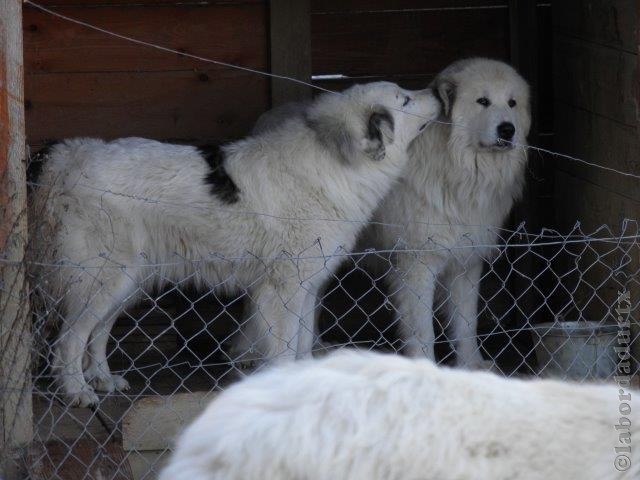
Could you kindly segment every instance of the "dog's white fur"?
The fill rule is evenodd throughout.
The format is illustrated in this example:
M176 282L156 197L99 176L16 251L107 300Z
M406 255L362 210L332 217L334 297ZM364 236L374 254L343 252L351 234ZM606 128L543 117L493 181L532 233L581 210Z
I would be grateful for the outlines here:
M435 366L432 361L364 352L339 352L319 360L278 367L254 375L222 392L178 439L173 454L158 480L361 480L419 479L424 480L630 480L640 478L640 461L633 446L632 466L625 474L614 469L615 447L629 447L624 438L627 428L615 429L621 422L619 392L616 386L582 385L546 380L505 379L486 372L471 372ZM631 437L635 443L640 436L640 417L637 413L640 392L632 391Z
M390 284L406 352L410 355L435 359L433 317L435 293L445 293L449 321L445 324L456 349L456 364L470 368L488 367L491 363L483 361L477 341L477 316L480 280L484 261L496 254L497 233L522 192L526 162L525 144L531 123L528 85L514 69L503 62L481 58L473 58L456 62L437 75L432 85L443 102L443 123L432 123L410 146L410 162L400 181L384 199L374 216L375 223L364 230L356 250L363 251L372 247L384 251L398 251L389 260L395 263L396 269L385 269L385 278ZM302 112L304 105L290 104L262 115L253 131L265 131ZM511 143L498 143L497 128L503 121L515 125L515 134ZM372 266L384 256L378 253L368 259L367 264ZM487 98L491 104L487 107L478 104L478 98ZM509 100L514 100L517 104L511 108Z
M207 290L247 291L253 302L249 339L266 359L308 356L312 347L312 328L299 328L303 318L313 310L318 288L335 269L340 257L331 254L352 249L359 231L407 163L406 149L426 123L439 115L440 105L430 89L412 93L386 82L352 87L341 95L322 95L307 108L302 118L293 118L279 128L224 146L224 169L240 190L235 204L222 201L203 180L211 172L199 149L136 138L106 142L94 139L73 139L54 146L45 164L34 203L46 205L44 222L52 225L53 237L40 239L55 246L48 261L67 260L55 275L46 276L50 298L63 298L65 319L56 343L53 369L69 401L87 406L98 401L94 389L109 391L127 388L126 380L110 373L105 352L108 335L119 312L137 298L134 292L188 279ZM402 108L407 96L413 100ZM414 115L400 113L400 108Z
M443 100L445 121L454 125L434 123L411 145L409 163L400 185L387 195L375 215L375 220L384 224L405 223L404 229L374 225L364 233L364 245L392 249L423 250L419 253L403 252L393 256L397 269L390 270L389 277L408 355L434 358L433 304L437 285L442 286L448 308L447 328L456 350L456 364L470 368L485 367L477 341L477 316L480 282L484 260L489 260L497 253L498 232L523 190L526 156L525 143L531 125L529 87L512 67L502 62L477 58L456 62L439 74L432 84ZM501 122L509 122L516 126L512 144L498 145L497 128ZM485 107L476 102L480 98L486 98L492 103ZM508 105L510 100L517 102L513 108Z

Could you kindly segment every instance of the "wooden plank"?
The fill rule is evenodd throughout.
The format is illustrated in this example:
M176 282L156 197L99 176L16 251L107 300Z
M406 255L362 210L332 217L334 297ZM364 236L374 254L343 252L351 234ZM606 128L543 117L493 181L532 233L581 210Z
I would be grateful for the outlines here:
M245 135L260 114L268 108L268 79L251 74L213 69L189 72L98 73L72 74L26 75L26 95L28 140L31 144L40 142L44 139L57 139L74 136L96 136L110 138L125 136L139 136L161 139L201 139L210 141L237 138Z
M510 58L512 65L516 66L520 73L530 84L535 92L537 91L538 71L537 43L538 29L538 20L536 12L537 8L535 2L514 0L509 0L510 34ZM533 108L535 108L536 102L532 101Z
M65 404L56 400L51 396L35 395L33 406L34 416L37 420L35 427L37 440L42 442L59 441L70 444L77 439L87 436L97 443L103 443L109 440L112 436L104 427L91 409L76 407L69 407ZM101 400L99 410L109 424L117 424L131 405L131 399L119 394L101 394ZM134 384L132 388L137 390L138 386ZM40 390L46 390L46 386Z
M278 75L282 75L307 82L311 82L311 50L310 11L309 0L270 0L270 36L271 72ZM303 101L311 97L311 90L308 86L281 79L273 78L271 82L271 91L272 107L289 102Z
M267 9L265 5L259 3L235 5L172 6L163 8L150 8L142 6L127 8L118 7L92 8L73 7L55 9L59 13L117 33L176 50L216 60L263 70L267 70ZM33 8L26 8L24 22L25 68L28 73L130 71L161 71L212 68L210 64L122 40L69 22Z
M34 0L34 2L49 8L53 8L73 6L79 6L91 8L98 8L114 6L124 7L126 8L131 7L136 8L140 6L155 7L161 6L190 5L213 5L230 5L253 4L266 4L268 0Z
M215 396L217 392L197 392L193 393L182 393L165 396L152 396L137 400L131 408L125 415L122 422L122 440L123 448L128 451L146 451L163 450L170 447L178 434L199 415Z
M536 2L513 0L509 0L509 26L510 62L528 82L531 88L531 104L532 123L528 138L528 142L535 145L539 144L537 122L538 116L537 107L539 103L537 98L539 81L538 72L538 48L537 44L538 30L538 20ZM545 174L543 162L532 162L527 173L527 180L529 187L525 190L522 200L515 205L512 214L518 223L525 220L528 231L537 232L544 227L542 220L543 211L539 200L542 196L543 188L539 182L532 182L530 177L543 178ZM518 268L524 275L511 276L509 283L513 291L526 292L521 299L522 309L526 312L535 312L540 301L536 288L531 288L532 279L536 279L540 266L534 256L528 255L519 262ZM514 320L520 312L514 309L511 315ZM536 287L543 279L537 278Z
M638 160L640 144L636 128L614 122L590 112L556 101L554 105L556 130L554 145L555 150L578 158L640 176L640 164ZM634 200L640 200L640 192L637 179L621 175L560 158L554 157L554 161L558 168L590 182L604 187Z
M312 3L312 14L328 14L333 13L387 11L391 13L404 10L422 11L434 9L462 9L485 8L498 9L500 8L507 9L507 0L314 0Z
M558 34L555 43L555 60L554 69L555 97L564 102L593 112L599 115L630 126L636 126L638 105L637 100L638 60L637 55L620 50L587 43Z
M167 450L155 450L151 451L130 451L127 458L131 469L133 480L145 480L157 478L160 472L170 456L170 452Z
M470 10L427 12L407 12L394 14L380 13L361 14L356 12L337 15L312 15L312 54L314 75L323 74L367 75L384 74L434 74L461 57L478 55L506 59L509 55L508 36L509 24L508 11L504 9L486 10Z
M13 460L17 449L29 443L33 435L33 421L31 397L30 352L31 344L29 308L24 266L25 247L27 239L24 110L23 102L22 3L15 0L0 0L0 258L17 263L13 265L3 265L0 269L0 476L8 480L21 477Z
M634 91L636 95L636 105L640 106L640 28L638 28L638 11L640 11L640 0L635 0L635 15L636 41L637 73ZM640 320L636 314L636 328L631 330L635 340L632 345L632 354L636 362L637 371L636 372L636 388L640 389ZM629 282L631 294L634 299L634 304L640 304L640 283L635 278L634 281ZM636 128L639 147L640 145L640 108L636 109ZM640 215L636 214L635 219ZM639 267L636 272L640 271Z
M605 224L618 231L623 219L637 217L637 213L640 209L640 200L632 200L582 178L558 169L556 179L556 204L566 207L557 211L557 220L560 231L568 231L578 220L585 232L591 232Z
M638 19L638 7L636 1L624 0L591 0L587 2L580 0L560 0L553 3L554 30L558 33L569 35L582 39L588 42L615 47L632 53L637 51Z
M538 76L538 85L537 98L542 100L538 102L537 109L537 122L539 134L547 134L553 132L553 104L550 100L553 96L553 92L554 88L552 75L553 71L553 61L554 55L550 53L554 50L553 36L552 13L553 9L549 7L541 7L537 8L538 26L537 44Z

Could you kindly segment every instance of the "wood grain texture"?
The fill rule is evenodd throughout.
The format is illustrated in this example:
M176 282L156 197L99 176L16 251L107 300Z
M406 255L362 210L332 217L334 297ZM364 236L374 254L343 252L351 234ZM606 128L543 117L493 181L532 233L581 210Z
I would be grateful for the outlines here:
M57 139L74 136L95 136L109 138L124 136L142 136L151 138L214 141L231 139L244 136L255 120L269 106L269 80L265 77L218 66L128 42L63 20L31 8L26 11L24 23L26 69L25 98L28 143L36 145L47 139ZM55 7L61 13L137 39L205 57L268 71L268 9L265 2L206 2L200 5L163 2L156 4L152 2L118 2L116 7L105 3L93 9L78 1L79 6Z
M172 445L176 437L209 403L215 396L216 392L197 392L193 393L180 393L167 396L155 396L138 399L122 419L122 445L125 451L146 451L163 450Z
M263 70L268 69L267 34L267 8L261 4L242 4L238 5L194 6L172 6L151 8L144 6L126 8L120 7L89 8L79 7L55 8L56 12L120 34L172 49L220 61ZM29 74L72 72L157 71L186 70L213 66L196 60L128 42L69 22L30 7L24 12L25 68Z
M559 35L555 43L555 63L553 76L558 100L595 113L601 116L629 126L635 126L637 121L637 98L638 62L637 55L621 50L602 46Z
M509 22L507 9L474 10L385 13L345 13L337 15L312 15L313 74L375 75L386 74L435 74L450 63L462 57L477 55L508 59L509 53L508 30Z
M268 4L268 0L32 0L36 3L44 6L48 8L53 8L73 6L80 6L90 8L98 8L115 6L124 7L132 7L136 8L140 6L150 7L183 5L188 6L215 6L219 5L226 6L231 5L254 4Z
M281 75L307 82L311 81L311 63L310 0L271 0L270 5L270 46L271 72L277 75ZM289 102L295 102L307 100L311 97L310 87L283 79L271 78L271 92L272 106L277 106Z
M26 78L28 142L32 144L47 139L58 139L73 136L96 136L110 138L125 136L140 136L159 139L184 139L227 140L244 136L260 114L268 108L268 82L264 78L245 73L225 72L218 70L205 70L197 72L180 71L174 72L108 73L30 75Z
M417 10L446 9L493 8L507 8L508 0L312 0L312 12L318 14L336 12L366 12L390 10Z
M640 145L636 128L617 123L588 111L557 101L554 105L556 128L554 150L568 154L578 158L640 176L640 164L638 160ZM621 175L560 158L554 157L557 169L567 172L590 183L594 183L633 200L640 201L640 192L637 179ZM608 223L608 218L601 218L602 223ZM562 208L570 208L566 205Z
M559 33L581 39L589 43L594 43L614 47L633 53L637 51L638 29L638 6L635 0L595 0L585 1L561 0L553 3L554 16L554 30Z
M24 112L23 99L23 54L21 28L22 18L22 3L15 0L0 0L0 258L16 263L0 267L0 393L0 469L0 476L7 479L20 478L13 460L16 449L30 442L33 435L33 423L30 368L31 358L31 324L24 262L27 239Z

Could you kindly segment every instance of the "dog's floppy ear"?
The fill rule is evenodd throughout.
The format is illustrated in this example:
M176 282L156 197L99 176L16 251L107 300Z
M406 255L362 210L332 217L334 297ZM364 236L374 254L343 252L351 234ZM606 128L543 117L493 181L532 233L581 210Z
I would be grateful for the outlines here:
M367 124L367 132L364 144L364 152L374 160L381 160L385 157L386 151L385 144L392 143L394 139L394 119L387 109L381 108L370 114Z
M456 86L453 80L447 77L441 77L436 79L434 89L438 98L442 105L442 112L445 117L450 117L454 101L455 103Z
M342 161L348 164L358 152L355 143L355 139L351 131L345 123L330 117L323 116L316 118L306 118L306 123L315 133L319 142L323 145Z

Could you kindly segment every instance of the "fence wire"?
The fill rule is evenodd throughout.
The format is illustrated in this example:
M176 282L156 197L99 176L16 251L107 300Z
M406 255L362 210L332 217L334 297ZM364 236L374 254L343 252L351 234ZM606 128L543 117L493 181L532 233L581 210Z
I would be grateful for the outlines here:
M177 254L154 263L141 252L141 262L135 265L120 264L109 251L81 261L57 257L49 225L37 224L39 206L30 204L30 233L26 259L1 252L0 314L16 320L2 336L0 394L18 397L14 403L30 405L34 432L32 444L20 451L0 452L3 458L11 457L27 479L155 479L168 453L172 436L213 397L228 385L272 363L304 354L318 356L337 348L347 347L435 357L436 362L461 368L487 368L507 377L553 377L578 381L612 381L628 361L628 376L638 376L640 328L637 318L640 299L640 234L635 221L626 221L618 228L603 227L586 233L578 223L566 233L550 230L529 233L524 224L512 229L479 225L421 224L430 234L420 246L406 243L401 232L417 220L395 224L376 224L376 228L398 230L396 244L377 250L365 244L355 251L325 252L315 243L302 253L266 257L250 252L231 257L212 252L196 259ZM80 304L83 317L113 320L113 326L89 337L89 350L80 357L55 359L77 340L68 306ZM256 296L255 284L280 264L293 265L286 283L297 285L286 299L273 290L270 296ZM67 17L27 0L27 4L58 17L133 43L233 68L243 68L137 40ZM80 379L91 406L75 406L64 381L71 373L63 366L77 361L82 367ZM496 244L480 245L473 242L474 235L463 235L454 246L439 242L438 230L453 227L462 232L488 231ZM262 310L275 307L296 319L297 329L284 333ZM116 274L132 285L124 297L109 289L108 279ZM539 148L541 152L628 176L639 176ZM157 199L136 197L115 187L100 193L155 204ZM246 262L253 264L254 281L242 283L236 273ZM85 282L94 284L89 297L76 299L72 285ZM311 298L302 310L290 311L288 304L299 295ZM2 411L4 433L10 437L14 411ZM433 270L433 257L452 259L446 272ZM309 287L315 276L328 276L317 297ZM29 380L7 374L29 361ZM211 279L210 266L225 264L225 278ZM325 218L278 219L302 222L343 222L349 220ZM245 68L253 73L285 79L327 91L307 82ZM109 298L117 308L107 313L95 300ZM299 352L300 337L312 338L310 351ZM277 337L279 349L265 351L265 341ZM294 267L307 262L319 265L314 272ZM29 356L18 355L19 343L27 341ZM413 281L417 271L434 289ZM185 213L206 207L184 204ZM166 272L171 269L184 272L178 279ZM237 214L266 216L265 212L233 212ZM103 352L111 373L105 374ZM99 346L106 337L106 353Z
M140 276L127 273L134 266L114 263L107 252L81 262L43 261L42 240L29 247L27 261L2 260L5 268L26 274L26 291L2 284L3 297L19 301L30 300L32 389L34 441L17 459L28 478L155 478L165 458L177 426L187 422L204 403L227 385L277 360L294 358L298 337L305 329L313 333L313 355L318 356L335 348L349 347L410 354L419 334L402 327L406 316L419 310L420 322L434 324L433 348L437 363L465 368L487 368L506 376L547 376L582 381L614 379L621 360L616 349L624 340L632 353L639 334L637 319L640 237L636 223L628 220L616 231L605 226L588 234L578 225L564 234L551 230L529 233L522 224L514 230L470 225L469 229L486 228L498 239L489 256L477 257L488 245L473 245L470 237L454 247L438 244L436 235L419 246L407 245L400 236L392 249L345 251L318 254L311 244L307 254L261 258L250 253L229 259L214 252L203 258L185 258L177 254L159 263L145 262ZM107 359L115 384L92 382L99 402L89 408L71 405L59 372L52 368L56 347L75 331L64 326L74 322L67 316L68 306L77 300L51 287L54 277L62 275L69 283L108 278L110 270L124 275L137 284L111 315L116 321L108 336ZM341 262L308 310L299 313L299 325L293 337L282 339L283 350L267 356L260 352L264 338L282 333L267 317L258 333L245 329L253 316L260 317L261 306L272 301L287 303L285 298L256 298L252 283L239 287L233 267L248 261L262 266L255 279L267 274L277 262L298 263L311 259L327 266L337 259ZM428 272L437 288L432 298L409 281L412 269ZM483 364L464 365L456 349L470 340L482 357ZM430 257L441 254L454 259L453 274L431 271ZM83 315L105 316L91 301L109 288L106 281L93 290L94 296L84 302ZM216 283L208 282L210 265L229 264L228 277ZM467 301L477 293L477 331L470 333ZM167 278L167 265L184 269L181 279ZM82 362L86 369L96 351L91 349L92 336ZM297 269L295 280L303 291L308 280ZM41 224L36 238L45 238ZM481 264L479 276L469 274ZM630 373L637 374L637 357ZM30 335L26 329L14 335ZM455 322L467 321L465 329ZM13 386L2 385L4 393Z

